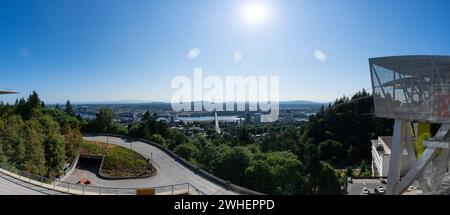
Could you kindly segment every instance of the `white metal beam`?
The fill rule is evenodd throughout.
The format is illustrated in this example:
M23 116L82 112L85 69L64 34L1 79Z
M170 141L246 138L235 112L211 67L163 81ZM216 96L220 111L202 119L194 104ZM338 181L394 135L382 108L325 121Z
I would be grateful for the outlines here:
M401 119L395 119L394 128L394 133L392 138L391 155L389 165L387 185L386 194L389 195L395 195L395 191L399 181L401 172L402 159L403 145L405 129L405 121Z

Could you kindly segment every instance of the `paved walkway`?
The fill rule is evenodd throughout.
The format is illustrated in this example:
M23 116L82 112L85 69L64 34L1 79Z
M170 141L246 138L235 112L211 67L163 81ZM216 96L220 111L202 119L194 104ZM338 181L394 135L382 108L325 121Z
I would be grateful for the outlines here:
M0 195L65 195L65 193L63 193L56 191L48 189L35 185L26 182L12 177L1 172L0 173Z

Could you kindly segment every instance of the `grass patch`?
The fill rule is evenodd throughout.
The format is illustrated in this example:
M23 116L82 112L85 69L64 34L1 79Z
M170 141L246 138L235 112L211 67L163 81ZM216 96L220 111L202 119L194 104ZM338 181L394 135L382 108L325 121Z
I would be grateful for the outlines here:
M80 148L80 154L97 155L104 155L105 157L103 165L101 170L100 170L102 174L111 177L133 177L150 176L152 173L152 169L155 170L149 163L148 159L145 158L141 155L127 148L119 146L104 143L100 142L88 141L84 141Z

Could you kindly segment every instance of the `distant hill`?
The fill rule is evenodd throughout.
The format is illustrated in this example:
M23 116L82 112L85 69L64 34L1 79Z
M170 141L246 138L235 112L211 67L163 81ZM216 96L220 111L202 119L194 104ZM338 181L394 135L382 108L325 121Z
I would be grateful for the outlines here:
M145 101L147 100L119 100L115 101L110 101L82 102L72 102L75 104L99 104L97 105L106 104L110 105L119 104L170 104L170 102L147 101ZM297 100L295 101L281 101L280 104L283 105L316 105L329 104L327 103L322 103L304 100ZM195 103L200 103L198 102L192 102ZM203 103L207 103L206 101Z
M73 104L82 105L93 105L91 104L100 105L108 105L127 104L166 104L166 102L155 102L143 100L118 100L116 101L100 101L82 102L73 102Z
M316 105L329 104L327 103L320 103L311 101L303 100L298 100L294 101L281 101L280 104L283 105Z
M84 105L95 106L115 106L125 108L135 108L157 110L155 109L162 110L170 110L171 106L170 102L157 102L141 100L122 100L120 101L109 101L87 102L80 102L72 103L76 106ZM309 109L313 108L314 109L318 108L323 105L327 106L329 103L320 103L311 101L303 100L298 100L294 101L280 101L279 105L281 109ZM200 103L202 102L191 102L191 107L194 108L194 104ZM204 102L203 102L205 106L209 102ZM247 107L250 103L245 103Z

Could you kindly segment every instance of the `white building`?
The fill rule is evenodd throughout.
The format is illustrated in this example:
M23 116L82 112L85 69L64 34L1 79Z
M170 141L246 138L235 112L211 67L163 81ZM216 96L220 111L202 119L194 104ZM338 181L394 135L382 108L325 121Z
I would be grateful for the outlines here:
M372 140L371 152L372 154L372 164L373 176L382 177L387 177L388 175L389 164L391 156L391 151L392 137L382 136L376 140ZM403 156L401 175L404 175L409 169L412 165L412 162L410 162L406 149L403 152Z

